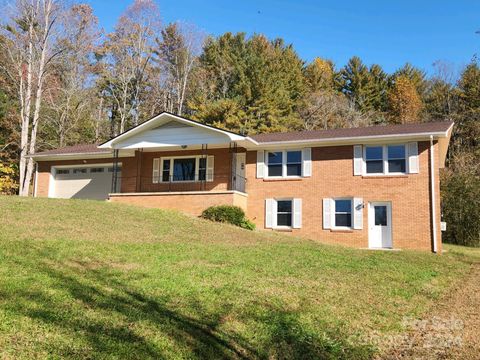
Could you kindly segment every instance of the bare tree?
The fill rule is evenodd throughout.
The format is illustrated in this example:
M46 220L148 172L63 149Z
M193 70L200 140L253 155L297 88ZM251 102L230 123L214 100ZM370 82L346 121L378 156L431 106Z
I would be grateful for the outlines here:
M88 4L75 5L65 13L65 23L69 24L58 40L58 46L62 47L63 53L58 59L52 71L52 84L46 92L46 104L48 108L46 119L55 134L58 141L58 146L63 147L66 143L66 137L82 118L93 116L92 98L89 84L92 74L90 63L91 56L100 37L97 18L93 14L93 10Z
M28 196L34 165L31 157L35 152L40 114L43 101L44 87L47 75L54 61L62 50L53 46L56 40L60 26L59 17L62 11L60 4L54 0L18 0L7 10L12 13L2 30L3 35L6 39L2 48L8 55L9 62L3 65L4 69L11 77L17 87L18 99L20 111L20 122L21 132L19 169L20 167L20 180L19 195Z
M162 75L162 79L171 98L168 104L170 111L182 115L190 77L202 48L204 40L204 35L192 25L180 23L174 23L167 26L162 32L162 39L157 39L157 48L158 62L163 70Z
M358 112L355 107L354 102L349 100L342 94L336 93L332 91L318 91L308 95L304 100L302 105L299 110L303 123L304 130L311 130L335 128L346 128L370 125L370 120L371 114Z
M150 67L152 60L154 40L155 34L160 31L160 16L156 5L153 0L136 0L121 17L113 33L109 34L100 53L103 55L103 72L104 84L108 92L115 102L114 107L120 118L119 125L119 133L123 132L128 124L128 119L131 118L133 125L137 125L141 115L141 107L149 75Z

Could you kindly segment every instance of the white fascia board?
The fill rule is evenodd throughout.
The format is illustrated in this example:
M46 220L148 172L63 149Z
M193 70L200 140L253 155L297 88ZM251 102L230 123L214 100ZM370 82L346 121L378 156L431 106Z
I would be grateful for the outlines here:
M104 152L102 153L78 153L60 154L32 155L31 157L35 162L44 161L68 160L77 160L100 159L113 157L113 152ZM134 156L134 152L122 152L118 157L130 157Z
M171 114L167 113L163 113L151 119L132 129L127 131L113 139L99 146L99 148L103 148L110 149L115 148L114 144L126 139L129 137L154 127L162 122L165 122L169 120L174 120L191 126L195 126L214 132L220 133L227 136L230 141L239 141L247 139L244 136L238 135L231 132L215 128L196 122Z
M322 139L293 140L287 141L265 142L259 143L251 139L254 144L256 145L255 148L268 149L268 148L308 146L315 147L338 145L360 144L367 143L372 143L386 141L415 141L428 140L431 135L437 138L443 138L448 137L448 131L444 132L426 133L401 134L387 135L379 135L356 137L345 137Z

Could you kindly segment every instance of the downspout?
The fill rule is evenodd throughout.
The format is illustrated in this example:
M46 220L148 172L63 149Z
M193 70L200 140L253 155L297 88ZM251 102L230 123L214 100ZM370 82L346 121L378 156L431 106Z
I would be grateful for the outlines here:
M434 173L435 175L434 168L435 170L434 163L434 150L433 135L430 135L430 182L431 204L431 217L432 225L433 247L433 252L437 254L437 231L436 222L435 189L435 184Z

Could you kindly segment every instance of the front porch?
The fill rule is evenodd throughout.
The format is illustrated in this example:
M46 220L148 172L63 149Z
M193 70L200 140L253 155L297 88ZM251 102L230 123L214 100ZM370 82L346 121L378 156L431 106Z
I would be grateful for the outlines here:
M208 149L208 145L203 145L201 149L193 149L161 151L154 149L140 149L135 151L134 159L127 161L118 156L118 151L114 151L114 159L112 173L111 195L121 194L152 193L168 193L203 192L207 193L233 191L247 193L247 187L245 173L246 152L233 145L228 148L222 148Z

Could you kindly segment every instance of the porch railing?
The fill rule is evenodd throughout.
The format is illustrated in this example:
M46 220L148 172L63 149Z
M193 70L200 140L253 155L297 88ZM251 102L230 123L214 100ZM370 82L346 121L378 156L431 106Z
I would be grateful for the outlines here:
M218 191L235 190L243 192L246 192L246 178L239 175L229 176L219 176L215 175L211 181L203 179L190 180L186 180L183 178L176 178L172 176L167 178L161 176L157 177L125 177L119 176L118 180L120 192L178 192L201 191Z

